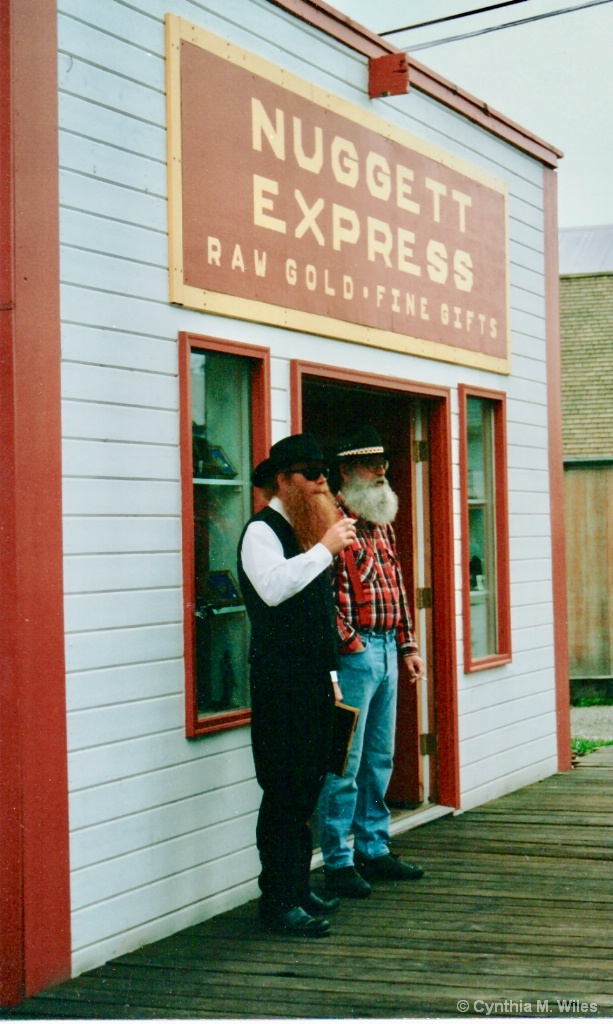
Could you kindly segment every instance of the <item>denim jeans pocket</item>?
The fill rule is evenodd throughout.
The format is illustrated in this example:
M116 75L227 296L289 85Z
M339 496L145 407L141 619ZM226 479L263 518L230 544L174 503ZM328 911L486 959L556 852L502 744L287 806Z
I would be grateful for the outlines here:
M364 648L360 651L353 651L341 653L342 658L354 659L359 657L365 654L368 649L370 644L370 640L368 636L361 636L360 638Z

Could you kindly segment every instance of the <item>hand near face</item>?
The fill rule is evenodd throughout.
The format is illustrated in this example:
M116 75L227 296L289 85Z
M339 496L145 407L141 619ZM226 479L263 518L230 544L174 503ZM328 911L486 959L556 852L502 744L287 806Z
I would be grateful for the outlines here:
M341 551L351 546L356 539L355 520L343 517L327 530L321 541L334 556Z

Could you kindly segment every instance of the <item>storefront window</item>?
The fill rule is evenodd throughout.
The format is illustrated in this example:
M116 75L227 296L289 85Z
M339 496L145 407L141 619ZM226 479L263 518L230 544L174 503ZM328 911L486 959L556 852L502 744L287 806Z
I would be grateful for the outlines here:
M184 456L184 497L188 488L190 501L184 502L184 518L190 519L191 533L184 556L186 580L186 653L188 684L188 736L244 724L249 721L249 622L238 584L237 547L243 527L252 513L253 492L250 480L253 463L254 378L260 368L258 362L249 356L194 345L192 340L186 361L185 399L189 407L189 432L184 431L184 446L192 452L189 464ZM184 521L184 538L188 527Z
M241 531L251 512L250 365L236 356L191 351L193 486L195 549L195 596L197 707L199 717L249 706L247 653L248 637L247 617L237 583L236 550Z
M495 398L463 389L461 407L463 427L464 554L465 664L468 671L510 659L508 572L507 506L504 431L504 397Z
M495 556L495 489L493 471L493 411L490 403L470 396L467 401L468 512L469 519L471 630L471 647L473 659L497 653L496 561Z

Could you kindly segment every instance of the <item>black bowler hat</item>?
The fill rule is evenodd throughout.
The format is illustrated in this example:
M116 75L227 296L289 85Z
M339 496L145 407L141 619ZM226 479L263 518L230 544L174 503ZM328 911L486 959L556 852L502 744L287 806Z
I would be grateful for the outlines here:
M389 454L385 449L380 436L374 427L365 425L344 439L337 447L336 458L340 461L347 459L366 459L372 456L383 456Z
M313 434L309 433L288 436L271 447L269 457L261 462L253 471L251 480L254 486L261 487L271 482L277 473L285 469L289 469L294 463L312 463L324 465L325 459Z

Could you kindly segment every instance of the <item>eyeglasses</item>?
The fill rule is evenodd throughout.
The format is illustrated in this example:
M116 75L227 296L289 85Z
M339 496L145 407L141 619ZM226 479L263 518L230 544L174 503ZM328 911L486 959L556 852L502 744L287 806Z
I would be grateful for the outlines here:
M288 472L295 473L300 473L307 480L311 482L317 481L322 475L327 478L329 474L329 470L328 467L321 465L308 465L304 467L292 468Z
M371 459L357 459L356 464L361 466L372 472L376 472L381 469L387 471L389 464L389 460L381 458L373 458Z

